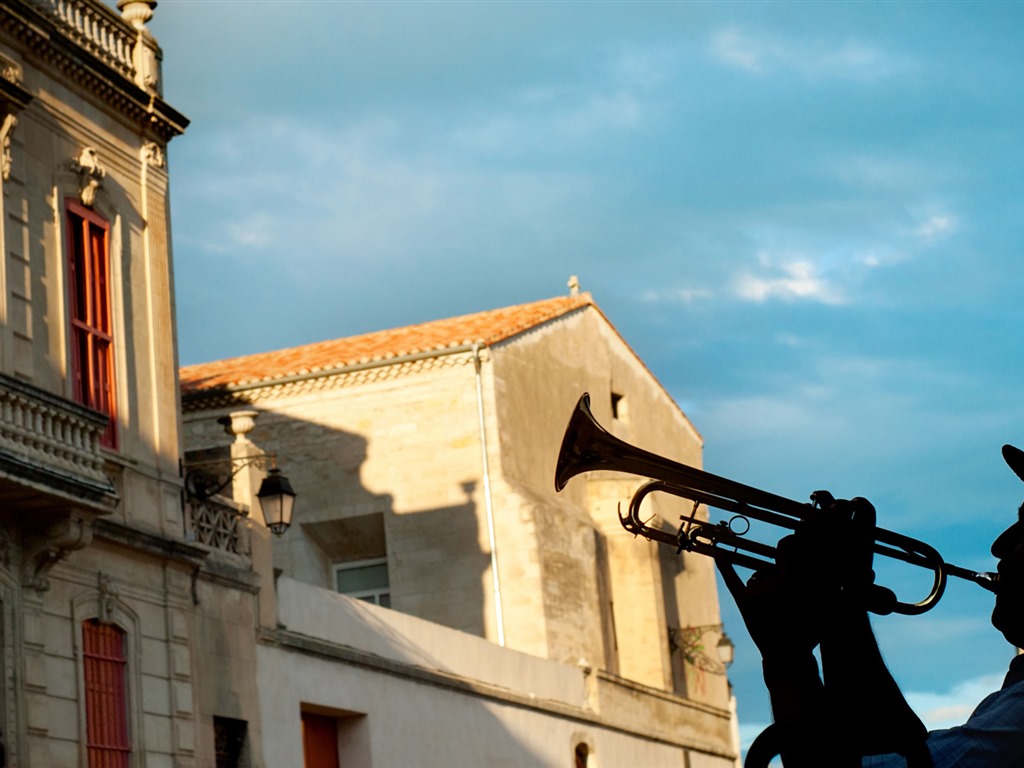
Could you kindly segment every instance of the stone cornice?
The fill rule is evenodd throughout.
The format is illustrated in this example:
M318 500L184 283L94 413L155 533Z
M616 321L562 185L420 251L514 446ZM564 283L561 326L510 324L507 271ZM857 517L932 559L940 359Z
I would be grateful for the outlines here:
M165 536L145 531L106 519L98 519L93 524L95 538L122 545L136 551L142 551L165 560L180 562L190 567L203 563L209 554L207 550L194 544L169 538Z
M0 6L0 29L11 35L52 68L130 122L138 126L145 135L167 142L184 131L188 124L188 119L165 102L158 94L148 92L131 80L130 74L120 71L80 45L51 17L24 0L5 0Z
M182 395L182 409L187 413L250 404L363 385L381 381L391 380L436 370L474 364L473 348L457 348L353 365L326 371L313 372L247 384L193 391ZM488 347L479 347L478 352L482 361L490 359Z

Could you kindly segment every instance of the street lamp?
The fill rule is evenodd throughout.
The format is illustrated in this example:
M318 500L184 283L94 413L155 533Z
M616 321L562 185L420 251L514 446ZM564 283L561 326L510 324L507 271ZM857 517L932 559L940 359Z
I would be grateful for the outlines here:
M262 482L257 495L267 527L276 535L281 535L290 527L296 494L292 488L290 482L277 468L273 467L269 470L269 474Z
M206 462L189 465L185 477L185 488L187 497L201 501L221 493L241 470L250 466L265 468L269 462L268 476L263 479L259 490L256 495L268 528L276 535L281 536L287 531L291 524L296 494L288 480L275 465L277 457L273 454L262 454L231 461L233 469L225 478L203 470L202 466L219 465L224 466L219 462Z
M717 644L716 649L719 659L727 668L733 663L735 654L735 646L729 637L723 630L721 636Z
M724 625L718 624L680 627L669 627L669 647L671 652L679 651L686 662L700 669L716 674L724 674L733 661L735 648L733 643L724 630ZM703 640L704 635L718 632L720 636L715 648L716 659L710 656Z

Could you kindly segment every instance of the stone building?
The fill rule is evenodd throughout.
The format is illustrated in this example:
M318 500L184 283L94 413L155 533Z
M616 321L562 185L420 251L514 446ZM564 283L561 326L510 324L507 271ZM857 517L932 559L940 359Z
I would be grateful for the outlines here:
M161 98L160 49L147 27L155 1L121 0L118 12L97 0L5 0L0 6L0 506L0 730L5 765L50 768L90 765L147 768L227 765L225 755L244 746L252 765L261 765L255 674L255 580L251 571L221 557L217 548L191 542L182 501L180 429L168 204L167 145L188 122Z
M621 439L699 467L702 443L698 432L586 293L413 326L182 368L186 466L221 466L225 477L249 456L266 454L287 474L299 497L294 525L272 544L273 580L257 546L250 550L255 569L262 572L262 623L256 650L266 764L280 765L305 747L309 768L340 765L453 765L728 766L736 757L735 725L727 679L712 650L722 635L712 561L632 538L619 524L616 510L641 480L624 474L598 473L575 479L561 495L553 491L554 462L569 415L582 391L590 392L596 417ZM235 503L252 510L256 481L241 471L234 491ZM669 521L679 516L678 499L655 499L653 509Z

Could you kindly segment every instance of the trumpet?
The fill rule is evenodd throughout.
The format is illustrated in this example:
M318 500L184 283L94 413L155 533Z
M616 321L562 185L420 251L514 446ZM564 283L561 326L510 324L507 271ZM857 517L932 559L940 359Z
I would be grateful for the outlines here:
M790 530L824 514L821 502L832 497L824 491L811 495L811 503L802 503L694 468L633 446L612 435L597 422L590 409L589 394L582 395L568 423L556 464L554 489L561 491L572 477L589 471L608 470L652 478L637 490L630 501L627 514L619 513L620 522L628 532L676 548L677 552L693 552L757 571L774 565L776 547L747 537L751 519ZM872 601L871 610L877 613L922 614L935 606L942 596L949 576L969 581L995 593L998 587L998 573L977 572L945 562L937 550L917 539L878 527L874 529L873 553L932 571L933 578L930 593L917 603L904 602L894 599ZM677 533L649 525L641 518L641 505L647 496L656 492L669 494L693 502L690 513L682 517ZM731 513L731 520L714 523L697 517L701 504Z

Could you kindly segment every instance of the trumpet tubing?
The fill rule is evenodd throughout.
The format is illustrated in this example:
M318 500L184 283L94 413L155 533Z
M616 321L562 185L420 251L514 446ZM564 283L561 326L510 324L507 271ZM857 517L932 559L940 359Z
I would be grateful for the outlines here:
M630 501L627 514L619 514L621 525L630 532L675 548L678 552L691 551L755 570L773 566L776 547L746 537L747 530L736 530L753 520L795 531L802 523L824 513L815 503L802 503L721 477L633 446L612 435L597 422L590 409L589 395L583 394L568 423L556 464L554 489L561 492L572 477L589 471L608 470L653 478L638 489ZM980 573L947 563L934 548L919 540L892 531L875 527L873 549L876 554L930 570L934 576L931 590L925 598L915 603L896 601L872 610L882 613L920 614L932 608L943 595L948 576L965 579L995 593L998 585L998 574ZM692 501L693 505L690 515L682 517L677 533L647 525L640 513L641 504L648 495L657 491ZM698 518L699 505L716 508L733 514L731 521L714 523Z

